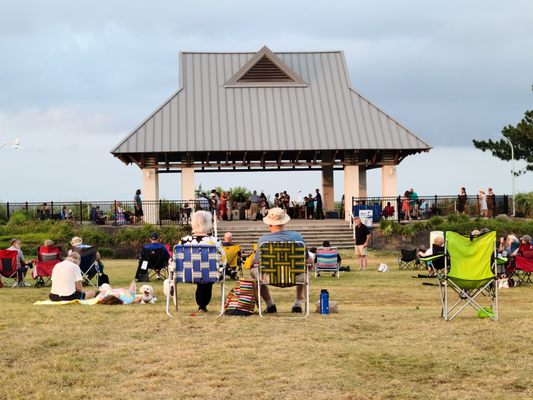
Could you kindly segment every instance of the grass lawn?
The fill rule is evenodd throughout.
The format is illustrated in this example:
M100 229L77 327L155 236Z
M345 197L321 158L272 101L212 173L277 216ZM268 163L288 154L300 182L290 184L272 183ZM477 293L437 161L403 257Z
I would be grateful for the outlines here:
M161 302L153 305L105 306L32 306L33 301L47 299L48 289L0 289L0 329L2 340L0 363L4 383L0 389L0 399L138 399L371 399L529 399L533 397L533 287L520 287L500 291L500 322L477 318L473 310L468 310L452 322L441 321L438 287L422 285L423 279L413 279L414 272L398 271L394 254L371 252L369 271L344 273L340 279L324 276L311 281L311 299L316 302L321 288L329 289L331 299L339 302L339 312L325 317L313 312L307 320L290 320L282 318L290 309L295 289L273 290L280 314L275 316L229 317L216 318L217 290L207 317L190 317L195 308L193 285L187 285L179 316L170 319L164 312L161 282L151 282ZM104 263L112 285L125 287L134 274L136 262L132 260L114 260ZM386 262L391 268L391 273L377 273L378 262ZM347 253L342 263L356 269L353 254Z

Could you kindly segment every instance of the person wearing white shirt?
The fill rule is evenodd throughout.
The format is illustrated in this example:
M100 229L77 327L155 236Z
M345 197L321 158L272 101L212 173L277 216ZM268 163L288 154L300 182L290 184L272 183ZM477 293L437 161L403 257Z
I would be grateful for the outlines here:
M79 266L81 259L80 255L75 252L71 252L65 260L55 265L51 278L52 281L51 292L49 296L50 300L55 301L81 300L91 298L95 296L95 291L82 291L82 275Z

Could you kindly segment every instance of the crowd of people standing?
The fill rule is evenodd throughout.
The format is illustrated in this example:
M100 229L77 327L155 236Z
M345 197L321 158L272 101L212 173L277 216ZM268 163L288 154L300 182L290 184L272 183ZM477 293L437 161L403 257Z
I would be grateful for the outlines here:
M250 219L256 220L260 220L266 216L269 209L275 207L281 208L289 215L293 218L308 219L325 219L321 192L317 188L314 195L310 193L302 198L299 190L297 200L291 198L290 194L285 190L278 192L274 194L271 201L262 190L259 195L255 189L244 202ZM240 209L237 203L241 203L232 198L231 192L227 191L212 189L209 195L203 193L199 193L196 198L196 208L204 210L215 211L218 220L228 220L232 219L232 211Z

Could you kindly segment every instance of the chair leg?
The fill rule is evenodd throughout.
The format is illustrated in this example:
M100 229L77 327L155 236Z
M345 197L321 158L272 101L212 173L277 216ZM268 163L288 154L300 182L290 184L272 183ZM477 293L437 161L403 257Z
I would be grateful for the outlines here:
M260 276L260 272L258 271L257 283L258 297L258 312L260 317L263 318L262 309L261 287Z
M223 315L224 313L225 293L225 278L221 283L221 305L220 312L217 317L219 317Z

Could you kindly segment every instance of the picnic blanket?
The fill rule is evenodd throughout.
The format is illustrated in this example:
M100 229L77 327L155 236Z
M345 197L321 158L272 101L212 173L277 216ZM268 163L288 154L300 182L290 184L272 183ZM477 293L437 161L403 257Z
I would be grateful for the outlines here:
M93 305L105 302L106 298L113 297L119 299L122 304L132 304L138 296L135 295L136 289L135 281L132 281L128 289L120 288L113 288L108 284L104 284L100 286L100 293L95 298L84 300L56 301L47 300L34 302L34 305L61 305L74 304Z
M90 305L94 305L98 303L98 299L96 298L91 298L93 299L81 300L59 301L43 300L45 301L37 301L32 305L64 305L75 304Z

